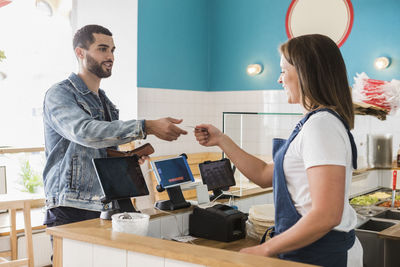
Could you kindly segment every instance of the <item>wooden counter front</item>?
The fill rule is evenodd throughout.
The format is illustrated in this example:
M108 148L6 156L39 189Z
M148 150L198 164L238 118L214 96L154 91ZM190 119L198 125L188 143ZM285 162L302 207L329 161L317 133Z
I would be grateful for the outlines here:
M166 240L144 236L140 236L112 231L112 225L110 221L99 219L85 221L46 229L48 233L54 236L54 259L53 263L55 267L61 267L63 262L62 257L63 250L62 247L62 238L70 239L108 247L141 253L191 263L207 266L233 267L258 266L284 267L291 266L312 266L305 264L297 263L278 259L244 254L223 249L224 245L229 243L210 241L211 245L221 248L206 247L207 242L203 240L198 241L202 245L196 245ZM243 248L253 241L244 240ZM235 246L234 250L241 249Z

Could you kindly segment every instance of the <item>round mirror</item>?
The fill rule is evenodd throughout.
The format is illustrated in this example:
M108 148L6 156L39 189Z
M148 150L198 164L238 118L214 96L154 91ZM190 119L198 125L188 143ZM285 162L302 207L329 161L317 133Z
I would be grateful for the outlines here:
M351 31L354 17L352 4L350 0L331 0L327 1L315 0L292 0L286 15L286 31L289 38L307 34L312 34L317 33L329 36L332 39L336 42L339 47L345 42Z

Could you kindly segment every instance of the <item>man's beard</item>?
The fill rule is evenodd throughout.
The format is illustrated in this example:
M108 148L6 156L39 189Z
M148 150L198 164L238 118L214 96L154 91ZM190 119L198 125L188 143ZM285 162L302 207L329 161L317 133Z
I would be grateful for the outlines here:
M106 78L111 76L111 69L109 70L103 70L102 65L103 64L99 64L94 58L87 54L86 56L87 62L87 69L92 73L96 75L97 77L102 78ZM103 61L102 63L104 63Z

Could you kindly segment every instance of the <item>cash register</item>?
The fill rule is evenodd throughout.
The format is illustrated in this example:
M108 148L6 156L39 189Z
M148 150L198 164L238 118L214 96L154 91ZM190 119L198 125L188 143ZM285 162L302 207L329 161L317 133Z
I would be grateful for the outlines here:
M247 215L229 206L221 204L218 204L205 209L197 207L194 207L193 213L189 217L189 234L193 236L225 242L235 241L244 238L246 234L245 229L245 223L247 219Z

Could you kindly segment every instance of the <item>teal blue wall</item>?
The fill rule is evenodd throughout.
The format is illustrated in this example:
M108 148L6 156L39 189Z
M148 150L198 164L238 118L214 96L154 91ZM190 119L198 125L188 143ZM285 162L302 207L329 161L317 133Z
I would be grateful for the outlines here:
M279 44L287 40L285 28L285 17L287 9L291 1L287 0L272 1L260 0L219 0L210 2L210 82L210 86L209 90L213 91L238 90L246 90L281 89L281 86L276 82L280 71L279 63L280 57L277 49ZM254 76L250 76L246 74L246 66L255 63L262 63L265 69L260 75Z
M347 40L341 48L342 53L345 60L350 80L350 85L354 83L353 77L358 73L365 71L370 78L385 80L400 79L400 1L396 0L387 0L383 1L377 0L353 0L354 18L353 29ZM383 55L388 56L392 59L391 65L386 70L376 70L373 65L374 60L378 57Z
M212 91L282 89L276 82L280 71L279 62L278 45L287 40L285 29L285 16L291 0L139 0L138 43L138 87L147 87ZM353 0L354 16L353 28L347 40L341 48L347 66L350 84L353 84L353 78L357 72L366 72L371 78L387 80L400 79L400 0ZM392 58L391 66L385 70L379 71L373 68L373 60L380 55L386 55ZM247 65L256 62L263 64L265 68L263 74L253 77L247 76L245 70Z
M205 91L209 89L208 82L208 0L138 0L138 69L137 78L139 87L198 90Z

